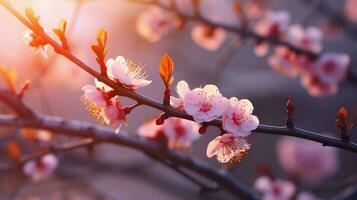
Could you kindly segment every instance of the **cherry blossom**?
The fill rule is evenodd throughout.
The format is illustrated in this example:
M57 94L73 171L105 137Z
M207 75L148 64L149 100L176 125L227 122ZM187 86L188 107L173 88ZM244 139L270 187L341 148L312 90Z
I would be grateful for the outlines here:
M144 123L138 128L137 133L139 135L142 137L153 139L157 139L161 137L163 134L162 126L156 124L155 120L150 120Z
M265 36L269 36L282 37L284 33L288 27L290 20L290 16L289 12L285 11L279 11L275 12L271 11L272 12L267 12L265 16L255 25L255 31L260 35Z
M297 200L322 200L322 199L313 194L313 193L305 191L300 192L297 196L296 199Z
M222 123L223 129L238 136L244 137L250 135L251 131L257 128L259 124L259 121L257 117L253 115L252 114L254 108L252 104L249 100L245 99L238 100L237 98L233 97L229 99L229 105L224 113L223 112Z
M170 13L166 12L161 9L157 7L151 7L151 8L146 11L147 12L141 13L138 17L138 19L136 24L136 28L140 36L147 40L151 42L156 42L160 40L162 36L166 34L170 29L174 27L174 23L175 21L174 16Z
M222 163L233 162L238 162L242 159L243 159L250 149L250 144L248 144L244 138L238 137L233 134L228 133L217 137L209 143L207 149L206 153L207 157L212 158L210 157L216 156L218 161Z
M171 117L173 118L166 119L163 125L163 131L165 135L168 140L169 146L172 149L179 149L186 148L190 147L193 141L197 140L200 136L198 132L199 126L197 123L179 118L177 118Z
M23 32L22 36L22 40L26 46L27 46L34 49L36 53L40 53L41 56L47 59L48 57L49 49L50 45L46 44L39 36L36 36L32 30L27 30Z
M294 184L288 181L279 179L273 180L270 178L266 176L261 176L255 181L254 186L255 189L262 194L262 200L290 200L293 196L295 192L295 188Z
M184 109L189 115L193 116L194 120L199 123L212 121L212 120L216 119L222 115L226 108L228 104L227 99L220 93L218 88L214 85L207 85L202 88L196 88L188 92L183 99Z
M300 139L293 138L287 137L283 137L279 142L277 148L277 153L279 162L283 169L288 173L295 176L298 176L301 180L306 181L311 183L315 183L328 177L332 175L337 171L338 167L338 157L336 149L327 147L324 147L317 143Z
M293 78L298 76L299 72L299 70L297 66L297 58L296 54L291 51L286 47L280 47L276 48L273 55L269 57L268 62L268 63L274 70L283 75Z
M187 82L183 80L182 80L178 82L176 87L176 91L178 95L178 98L171 96L170 98L170 102L171 106L175 107L176 109L183 110L183 100L185 96L190 90L190 88Z
M30 177L31 177L32 180L37 182L38 181L42 180L50 176L54 171L57 167L58 163L57 157L55 155L51 154L47 154L47 155L41 157L40 159L27 161L24 165L23 170L24 174Z
M119 130L124 123L125 125L126 115L121 105L120 101L116 100L112 100L110 104L104 108L105 120L106 124L113 128L117 128Z
M304 30L304 28L300 25L295 24L290 26L287 33L287 40L292 44L296 46L313 52L318 53L322 50L322 46L321 42L322 38L322 33L320 29L316 27L309 27Z
M345 78L350 60L349 56L345 54L329 53L325 53L318 59L314 65L314 71L321 81L327 84L332 84L337 83Z
M110 98L106 93L111 90L111 88L103 83L95 79L95 86L91 85L86 85L82 87L82 91L84 91L84 96L89 100L95 103L100 106L105 106L109 104Z
M301 81L302 85L306 88L310 95L317 97L322 96L333 95L337 93L338 86L337 83L333 84L327 84L322 81L321 80L319 77L314 74L306 74L302 76Z
M147 80L146 79L146 75L144 71L143 67L129 60L127 60L123 57L122 56L118 56L114 59L109 59L106 63L107 69L107 73L109 77L110 78L116 81L117 81L130 89L134 90L148 85L153 81Z
M192 29L191 35L194 41L200 46L210 51L214 51L218 49L221 46L225 39L226 35L225 30L221 28L213 28L207 25L201 24L196 26Z
M164 137L168 143L169 148L174 149L184 149L190 147L192 143L200 137L200 135L198 132L199 126L197 123L179 118L172 117L165 120L163 125L156 125L155 120L151 120L145 123L138 128L138 135L143 137L157 140L161 140Z

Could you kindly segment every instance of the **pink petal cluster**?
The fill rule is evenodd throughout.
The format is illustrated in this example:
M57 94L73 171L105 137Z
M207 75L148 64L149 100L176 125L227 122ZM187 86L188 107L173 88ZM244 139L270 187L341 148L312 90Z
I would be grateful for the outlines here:
M40 181L48 177L54 172L57 167L58 163L57 157L55 155L51 154L46 154L48 155L43 156L37 160L33 160L27 161L24 165L23 170L24 174L30 177L34 181Z
M322 43L321 45L322 39L322 32L319 28L315 27L309 27L304 30L304 28L300 25L296 24L290 26L287 32L287 41L296 46L313 52L318 53L322 50Z
M137 21L136 26L137 31L141 37L151 42L156 42L163 38L161 37L169 32L169 30L173 28L175 24L174 25L175 20L173 15L157 7L151 7L151 8L143 13L140 14Z
M236 135L237 136L244 137L248 136L251 132L253 130L257 128L259 124L259 120L256 116L252 115L253 110L254 108L252 104L249 100L245 99L238 100L236 97L233 97L229 99L229 104L224 113L223 112L222 123L223 129L227 131Z
M292 182L284 180L278 179L273 180L270 178L266 176L261 176L256 180L254 184L254 188L260 193L262 194L262 200L290 200L293 196L295 192L295 186Z
M275 12L271 11L266 13L264 17L262 17L262 19L256 23L255 28L254 28L256 32L257 33L262 36L268 36L281 37L285 34L284 33L288 27L290 20L290 16L289 12L285 11L279 11Z
M224 29L220 28L213 28L207 25L201 24L200 25L196 25L192 30L191 35L194 41L200 46L206 49L206 50L213 51L217 50L222 44L225 40L226 36L226 33Z
M288 137L283 137L279 142L277 148L277 153L279 162L281 166L286 172L290 174L298 177L302 180L307 182L314 183L318 182L332 175L337 171L339 163L336 149L321 146L320 144L314 142Z
M107 68L107 73L109 77L110 78L114 80L131 89L135 90L139 88L144 87L150 84L151 82L150 80L146 80L146 75L144 69L139 65L129 60L128 60L121 56L117 56L115 59L111 59L107 60L106 64Z
M125 123L125 119L126 115L124 111L118 98L109 96L112 89L108 86L101 82L95 79L95 86L91 85L86 85L81 88L84 92L83 98L84 98L83 104L85 103L87 110L101 123L105 123L111 127L120 129L121 125Z
M357 15L356 11L357 7L357 0L346 0L344 4L344 13L347 18L352 22L357 22Z
M148 121L138 128L138 135L148 138L153 139L157 139L161 138L162 133L167 140L169 148L174 149L182 149L189 148L195 140L196 140L201 136L198 132L199 126L197 123L179 118L171 117L164 121L164 125L156 125L155 120Z
M207 149L206 153L207 157L211 157L216 156L218 161L222 163L233 162L238 162L249 152L250 148L250 144L247 143L246 140L233 134L228 133L217 137L209 143Z

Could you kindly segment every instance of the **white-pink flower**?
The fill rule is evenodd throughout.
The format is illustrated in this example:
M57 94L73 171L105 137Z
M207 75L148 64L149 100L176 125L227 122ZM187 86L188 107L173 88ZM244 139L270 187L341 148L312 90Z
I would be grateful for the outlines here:
M50 45L46 44L43 44L43 43L40 37L37 37L35 36L33 31L31 30L27 30L23 32L22 36L22 40L26 46L27 46L34 49L35 51L35 53L40 53L41 56L47 59L48 58L49 50Z
M349 56L345 54L329 53L324 53L314 64L314 73L318 76L321 81L327 84L333 84L337 83L345 78L350 60Z
M325 96L332 95L336 94L338 87L337 83L329 84L326 83L322 81L321 80L317 75L313 74L310 72L311 73L306 73L301 76L301 81L302 85L306 88L310 95L317 97L321 96Z
M176 91L178 95L178 98L171 96L170 98L170 102L171 106L172 106L177 109L182 110L183 110L183 100L185 96L190 90L190 88L186 81L182 80L178 82L176 86Z
M184 108L185 112L192 116L195 121L199 123L211 121L218 118L222 115L226 108L228 104L227 99L220 93L218 88L214 85L207 85L202 88L196 88L186 93L183 100Z
M288 30L287 39L290 43L296 46L313 52L318 53L322 50L322 43L321 45L322 39L322 32L319 28L315 27L309 27L304 30L304 28L300 25L294 24L296 25L291 25Z
M289 12L285 11L279 11L275 12L271 11L272 12L267 12L265 16L255 25L255 32L262 36L272 36L279 37L283 36L283 35L288 27L290 20L290 16Z
M315 183L328 177L332 175L337 171L339 163L338 162L338 157L336 149L327 147L324 147L317 143L300 139L293 138L289 137L283 137L279 142L277 148L277 153L279 162L283 169L288 173L292 175L298 176L301 180L309 182Z
M123 109L119 100L117 100L113 99L109 105L105 106L104 111L105 117L105 121L110 127L115 128L119 130L124 123L125 125L126 115Z
M244 137L248 136L251 132L253 130L257 128L259 124L259 120L256 116L252 115L253 110L254 108L252 104L249 100L245 99L238 100L237 98L233 97L229 99L229 105L225 111L224 111L222 119L222 123L223 129L227 131L236 135L237 136Z
M254 184L254 188L260 193L262 194L262 200L290 200L293 196L295 192L295 186L292 182L284 180L279 179L273 180L270 178L266 176L261 176L256 180Z
M210 142L209 142L206 153L207 157L211 157L216 156L218 161L222 163L233 162L238 162L245 157L245 155L249 152L250 148L250 144L247 143L245 139L241 138L229 133L216 137L215 139Z
M95 86L91 85L86 85L82 87L82 91L84 91L84 97L100 106L105 106L108 104L109 98L106 98L106 92L110 91L111 89L110 87L101 82L96 79L95 80Z
M226 35L225 30L221 28L213 28L207 25L201 24L200 25L196 25L192 30L191 35L194 41L200 46L210 51L214 51L218 49L221 46L225 39Z
M296 200L323 200L312 193L310 192L303 191L301 192L297 195Z
M144 70L143 67L129 60L127 60L123 57L122 56L118 56L114 59L109 59L106 63L107 69L107 73L109 77L110 78L116 81L117 81L130 89L134 90L148 85L153 81L147 80L146 79L146 75Z
M173 15L170 13L164 11L160 8L156 7L151 7L151 8L144 12L139 15L138 18L136 25L136 28L140 36L147 40L151 42L156 42L160 40L162 36L166 34L170 29L174 27L175 20Z
M169 147L172 149L179 149L186 148L190 147L193 141L197 140L200 136L198 132L199 126L197 123L179 118L177 118L171 117L173 118L166 119L163 125L163 132L166 137L168 140Z
M58 163L57 157L55 155L51 154L46 154L48 155L43 156L37 160L33 160L27 161L24 165L23 170L24 174L30 177L34 181L39 181L44 179L50 176L54 171L57 167Z

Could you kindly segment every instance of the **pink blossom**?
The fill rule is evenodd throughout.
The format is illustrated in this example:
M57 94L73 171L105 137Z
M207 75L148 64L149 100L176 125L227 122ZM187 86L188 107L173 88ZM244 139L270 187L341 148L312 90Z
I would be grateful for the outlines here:
M160 8L156 7L151 7L150 9L145 12L140 14L138 17L137 23L136 24L136 28L140 36L147 40L151 42L156 42L160 40L162 36L166 34L170 29L174 27L174 23L175 21L174 16L170 13L164 11Z
M279 142L277 147L277 151L279 162L283 169L288 173L292 175L298 176L302 180L313 183L324 179L332 175L337 171L338 167L338 157L336 149L321 146L320 144L314 142L288 137L283 137Z
M295 185L289 181L279 179L273 180L266 176L261 176L255 181L254 186L255 189L262 194L262 200L290 200L293 196L295 192Z
M250 144L248 144L244 138L238 137L233 134L228 133L221 136L216 137L215 139L210 142L209 142L206 153L207 157L212 158L210 157L216 156L218 161L222 163L232 162L239 161L247 154L250 149Z
M323 200L312 193L310 192L303 191L301 192L297 195L296 200Z
M213 28L209 26L202 24L195 26L192 30L191 35L194 41L200 46L210 51L214 51L218 49L221 46L225 39L226 35L225 30L221 28Z
M30 176L32 180L37 182L38 181L42 180L50 176L54 171L57 167L58 163L58 161L55 155L51 154L47 154L47 155L41 157L40 159L27 161L24 165L23 171L25 175Z
M146 75L143 68L139 65L129 60L127 60L123 57L122 56L118 56L114 59L109 59L106 63L107 69L107 73L109 77L110 78L117 81L130 89L134 90L148 85L153 81L147 80L146 79Z
M125 124L126 116L126 115L123 109L119 100L111 100L111 103L107 106L105 106L104 111L105 117L105 121L110 127L120 129L123 124Z
M43 42L40 37L36 36L32 30L27 30L23 32L22 36L22 40L26 46L27 46L35 50L35 53L40 53L41 56L47 59L48 58L49 50L50 45L46 44L43 44Z
M345 78L350 60L349 56L345 54L329 53L324 53L314 64L314 71L321 81L327 84L332 84L337 83Z
M281 74L292 78L298 76L299 70L297 67L297 57L295 53L291 52L288 48L284 47L277 47L274 52L274 54L270 56L268 60L268 64L276 71Z
M96 79L95 80L95 86L91 85L86 85L82 87L82 91L84 91L84 97L91 101L100 106L104 106L108 104L108 101L111 100L105 97L107 97L106 92L110 91L111 89L110 87L101 82Z
M305 73L307 74L302 75L301 80L302 85L308 90L309 94L316 97L323 96L333 95L336 94L338 86L335 82L335 84L327 84L322 81L321 80L319 77L314 74L310 73Z
M351 21L353 22L357 22L357 12L356 14L357 6L357 0L346 0L344 4L344 13L347 18Z
M178 95L178 98L171 96L170 98L170 102L171 106L172 106L177 109L182 110L183 110L183 100L185 96L190 90L190 88L186 81L182 80L178 82L176 87L176 91Z
M193 141L197 140L200 136L198 132L199 126L197 123L179 118L177 118L171 117L173 118L166 119L163 125L163 131L165 135L168 140L169 146L172 149L177 149L186 148L190 147Z
M245 99L238 100L237 98L233 97L229 99L229 105L223 115L222 121L223 129L238 136L244 137L250 135L251 131L257 128L259 124L259 121L257 117L253 115L252 114L254 108L252 104L249 100Z
M288 30L287 39L290 43L296 46L313 52L318 53L321 51L322 47L321 41L322 39L322 33L320 29L316 27L309 27L304 30L304 28L300 25L291 25Z
M266 14L255 26L255 30L259 35L264 36L269 36L282 37L289 24L290 20L290 14L286 11L281 11L275 12L271 11Z
M153 139L155 139L159 137L162 133L162 125L157 125L155 121L156 120L150 120L144 123L138 128L137 133L142 137Z
M226 108L228 104L227 99L220 93L218 88L214 85L207 85L202 88L196 88L188 92L183 99L184 109L188 114L192 116L195 121L199 123L212 121L212 120L216 119L222 115Z

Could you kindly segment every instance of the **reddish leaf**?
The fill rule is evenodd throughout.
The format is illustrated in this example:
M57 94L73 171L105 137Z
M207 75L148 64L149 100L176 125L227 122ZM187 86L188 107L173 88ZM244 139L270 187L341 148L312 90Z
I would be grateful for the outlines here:
M106 56L107 51L106 47L107 37L107 31L106 33L105 29L100 29L97 33L96 37L97 43L97 44L92 45L91 48L93 50L97 57L96 59L101 68L101 74L106 76L106 68L104 60Z
M166 89L172 84L174 77L173 78L174 65L173 61L169 55L166 52L162 58L161 57L160 63L159 70L158 70L162 80L164 84Z
M65 33L67 25L67 24L66 20L62 19L61 19L59 23L58 28L54 28L53 31L61 41L64 48L68 48L67 41L67 37L66 39Z
M20 148L18 144L15 140L12 140L7 143L5 148L6 148L7 153L12 159L17 161L17 159L18 161L21 155L21 151Z

